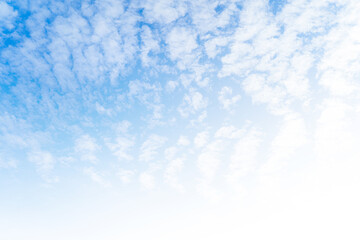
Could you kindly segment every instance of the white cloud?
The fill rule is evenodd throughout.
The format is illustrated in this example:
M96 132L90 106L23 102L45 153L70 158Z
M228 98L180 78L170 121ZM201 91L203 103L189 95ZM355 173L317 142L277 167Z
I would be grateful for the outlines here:
M99 114L105 114L110 116L113 112L113 110L112 109L108 109L103 106L97 102L96 102L95 106L96 110Z
M194 143L197 148L200 148L204 146L209 140L209 133L206 131L205 131L198 133L195 137L194 139Z
M115 140L115 142L108 142L107 145L112 152L117 158L120 161L127 160L131 160L134 158L133 157L130 152L133 147L135 144L134 139L133 141L132 137L117 137Z
M224 126L222 127L216 131L215 136L217 138L234 139L238 138L243 135L244 131L245 130L241 130L233 126Z
M171 30L167 36L166 41L168 45L168 50L170 59L174 61L178 61L178 65L180 69L185 69L185 67L193 63L195 59L196 55L193 51L198 47L196 40L196 35L190 30L186 28L182 27L176 27Z
M185 95L184 98L182 105L179 107L179 111L182 116L186 117L190 114L193 114L207 107L207 101L203 95L199 92L194 90L191 90L190 93Z
M96 140L88 135L83 135L77 139L75 144L75 148L77 151L92 152L96 151L99 147L96 143Z
M14 28L14 22L18 14L16 10L14 10L12 6L9 5L5 2L0 2L0 31L4 29L1 28L11 29L10 30Z
M231 38L222 37L218 37L209 40L205 42L204 47L205 45L206 54L207 54L209 58L214 58L220 53L221 49L220 47L224 47L227 46L230 39Z
M120 18L120 17L124 12L124 7L122 2L118 0L105 0L101 1L96 1L96 4L100 12L104 13L104 15L110 18L115 18L113 19Z
M359 59L360 55L359 50L360 18L358 13L360 6L356 1L350 1L345 3L338 3L341 7L334 24L336 24L329 32L329 33L319 39L320 46L323 47L324 54L319 64L320 84L328 89L330 93L339 96L343 96L356 95L360 88L360 86L357 79L360 73L359 70L360 63Z
M74 157L70 156L62 156L61 158L60 156L57 160L61 163L65 165L66 165L70 166L76 159Z
M177 81L168 81L166 84L166 90L170 92L173 92L179 84Z
M161 102L161 97L160 97L162 88L155 84L151 84L145 81L133 80L135 81L130 81L128 86L129 90L127 95L130 100L136 99L146 106L147 109L152 110L152 115L147 117L147 121L151 124L155 125L160 122L162 116L162 110L163 106Z
M131 122L127 121L128 120L125 120L121 121L122 122L116 124L116 128L115 126L117 132L121 134L123 134L127 133L130 127L132 126Z
M208 34L211 33L214 35L218 35L222 34L221 30L223 30L228 25L232 23L231 21L238 13L238 9L235 1L220 1L220 2L204 0L200 0L195 2L191 2L191 8L190 10L192 19L197 31L202 36L208 37ZM223 9L220 11L215 11L219 5Z
M58 181L57 177L53 177L52 178L51 173L54 168L56 161L52 154L50 152L44 151L38 150L40 151L33 151L29 153L28 154L28 160L36 165L36 169L37 171L43 179L49 182L56 182Z
M91 137L90 136L85 134L80 137L76 139L75 144L75 152L79 154L80 154L80 156L81 160L93 162L96 162L97 158L95 154L100 148L100 147L96 142L95 138Z
M207 117L208 115L206 110L204 111L202 111L198 116L196 119L191 120L191 125L194 125L204 122L204 121Z
M133 80L135 81L130 81L128 86L129 88L128 96L129 98L133 98L135 97L144 103L149 103L152 101L157 102L159 101L159 97L157 92L160 90L156 85L148 83L149 82L144 82L137 80Z
M166 138L158 135L152 134L154 135L149 136L143 143L140 150L139 160L142 161L148 162L154 160L157 155L159 150L167 140Z
M176 27L178 28L173 28L167 37L167 42L169 45L169 52L171 59L176 60L180 58L184 55L189 54L198 46L196 42L195 35L196 34L192 33L189 29L182 27L183 28Z
M334 14L326 1L319 2L313 1L308 2L302 1L297 1L286 4L282 10L275 18L268 10L267 2L262 1L244 2L244 8L241 14L239 26L231 41L229 53L222 57L223 65L218 77L233 75L244 77L243 86L246 92L252 97L253 101L267 104L271 112L277 114L284 114L288 113L293 104L308 104L310 98L309 77L315 66L316 60L319 56L315 51L322 51L320 47L323 38L315 35L323 35L331 25L330 17ZM335 45L330 49L336 49Z
M91 178L91 180L105 187L109 187L112 185L109 182L104 179L104 176L97 171L94 167L86 167L88 168L84 168L83 173L84 171L84 174Z
M48 47L52 60L49 62L56 66L55 73L57 79L62 86L70 85L69 83L75 84L77 79L81 85L88 82L97 83L102 83L108 79L114 84L129 59L132 59L137 48L136 45L137 40L135 27L136 17L124 11L122 4L111 1L97 2L97 8L94 12L94 15L88 21L75 11L73 11L66 17L58 16L52 24L47 27L50 34L51 43ZM89 8L85 7L83 9L86 13ZM63 77L65 72L67 77ZM122 31L120 35L118 30Z
M236 104L241 98L240 94L233 96L233 92L232 88L228 87L224 87L220 90L219 95L219 97L218 98L220 102L226 110L231 110L232 106Z
M294 54L291 60L291 64L287 73L287 75L284 80L284 84L286 89L290 95L300 99L305 99L309 92L309 82L307 74L314 63L314 57L308 52L305 51L301 53L298 52Z
M152 23L168 24L172 22L178 18L184 15L186 11L186 5L185 3L181 1L167 0L149 0L151 1L146 1L142 2L142 3L144 7L144 13L146 20Z
M35 163L37 166L39 171L43 173L46 173L52 170L54 166L55 162L55 160L51 153L44 151L37 151L29 154L28 159L29 157L29 161Z
M269 105L270 109L273 113L284 113L288 112L288 108L286 102L283 102L286 96L286 93L283 87L279 86L272 86L267 83L265 77L259 74L255 75L251 75L244 80L243 85L245 91L252 96L253 101L256 103L266 103Z

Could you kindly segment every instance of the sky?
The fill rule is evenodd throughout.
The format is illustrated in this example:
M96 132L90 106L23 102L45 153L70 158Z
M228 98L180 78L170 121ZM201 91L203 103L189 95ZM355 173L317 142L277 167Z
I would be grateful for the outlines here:
M0 0L0 239L9 240L148 239L359 239L360 193L360 0L199 0L195 1L175 0L52 0Z

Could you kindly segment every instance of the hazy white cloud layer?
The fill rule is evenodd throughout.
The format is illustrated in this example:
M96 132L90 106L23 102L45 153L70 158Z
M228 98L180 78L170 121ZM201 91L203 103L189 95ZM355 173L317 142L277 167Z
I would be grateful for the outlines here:
M34 239L38 240L53 239L289 239L359 239L360 189L360 48L360 1L356 0L268 0L201 0L197 1L149 0L20 1L5 0L0 3L0 239Z

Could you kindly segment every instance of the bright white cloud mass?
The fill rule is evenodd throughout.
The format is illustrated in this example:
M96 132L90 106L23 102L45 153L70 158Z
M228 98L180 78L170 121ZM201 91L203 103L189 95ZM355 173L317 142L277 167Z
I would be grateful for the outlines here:
M2 0L0 4L0 239L8 240L83 239L157 239L359 239L360 186L360 0L209 0L190 1L160 0L100 0L32 1Z

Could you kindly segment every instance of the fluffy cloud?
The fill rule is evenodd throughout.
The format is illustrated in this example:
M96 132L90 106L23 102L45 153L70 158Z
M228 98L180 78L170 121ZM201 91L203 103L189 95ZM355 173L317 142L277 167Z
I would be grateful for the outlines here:
M17 11L14 10L12 6L9 5L5 2L0 2L0 31L4 30L3 29L3 28L8 29L10 30L14 28L14 21L16 18L18 14L17 15Z
M191 90L190 93L185 95L184 98L182 105L179 107L179 111L182 116L187 117L189 114L193 114L199 111L199 110L204 109L207 105L207 101L200 92L193 90Z
M359 49L358 42L359 44L360 19L357 13L360 7L359 4L353 1L348 2L343 4L340 12L335 24L338 24L337 27L332 28L329 33L321 38L321 46L324 50L324 54L319 65L320 83L329 90L332 94L340 96L346 96L353 95L358 91L360 87L355 77L359 75Z
M267 7L265 2L256 1L245 3L239 28L235 34L230 49L230 53L222 57L223 67L218 76L238 75L245 78L243 85L246 92L252 96L255 102L267 103L270 109L274 113L285 114L292 103L300 100L306 103L309 98L309 82L308 77L312 66L317 56L314 56L314 49L318 48L316 37L311 37L316 34L320 35L325 33L330 23L328 16L331 16L331 10L326 2L319 3L311 2L295 2L287 4L275 18L267 11Z
M237 103L241 98L241 96L239 95L232 96L233 94L233 90L230 88L228 87L224 87L220 90L218 99L225 109L230 110L232 106L233 105Z
M196 55L192 52L198 47L196 40L196 34L190 30L186 28L182 27L176 27L171 30L167 36L166 41L168 45L168 50L170 59L174 61L178 61L178 65L181 69L185 69L185 67L193 63L195 60Z
M206 54L207 54L209 58L215 58L220 52L221 54L221 47L223 47L227 46L230 40L229 38L223 37L218 37L209 40L205 42L204 47L205 45Z
M153 0L149 1L146 1L142 3L144 7L144 13L146 20L147 20L151 23L157 22L158 23L164 24L168 24L180 17L184 15L186 12L186 3L182 1L165 0L155 1L157 0Z

